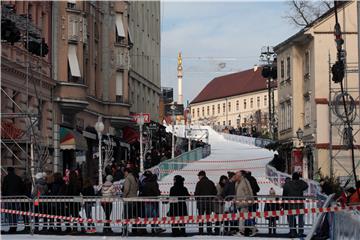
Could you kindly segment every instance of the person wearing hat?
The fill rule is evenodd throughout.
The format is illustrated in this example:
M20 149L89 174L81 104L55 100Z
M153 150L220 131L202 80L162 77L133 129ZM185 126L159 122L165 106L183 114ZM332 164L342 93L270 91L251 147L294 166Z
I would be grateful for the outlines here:
M194 195L196 196L198 215L211 214L213 210L213 201L217 194L217 191L214 182L213 182L208 178L207 177L205 171L201 170L198 174L199 181L197 182ZM212 234L212 226L211 222L207 222L207 232L208 234ZM203 223L199 223L199 233L203 235Z
M111 198L115 196L116 194L116 190L112 182L113 179L112 175L108 175L107 174L105 183L102 185L101 189L101 193L103 197L107 198ZM112 211L112 200L110 199L105 199L105 201L101 203L104 210L106 220L110 220L111 213ZM105 223L103 232L110 233L112 232L110 225L110 223Z

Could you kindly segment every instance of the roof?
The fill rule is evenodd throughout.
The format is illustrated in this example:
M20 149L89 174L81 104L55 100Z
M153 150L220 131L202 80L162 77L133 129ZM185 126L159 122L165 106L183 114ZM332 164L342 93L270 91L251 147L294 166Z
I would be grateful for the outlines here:
M252 68L244 71L223 76L215 78L205 86L199 94L195 98L191 103L198 103L207 101L217 99L249 93L267 89L266 83L266 79L262 77L261 73L262 71L262 67L258 67L256 71Z

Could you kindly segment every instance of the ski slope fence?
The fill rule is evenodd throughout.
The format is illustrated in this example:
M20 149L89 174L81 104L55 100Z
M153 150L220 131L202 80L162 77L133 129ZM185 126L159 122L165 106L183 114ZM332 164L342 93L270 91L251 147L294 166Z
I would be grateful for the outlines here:
M230 134L226 133L218 132L221 136L223 136L226 140L238 142L243 144L252 145L258 147L265 148L265 146L271 143L273 143L273 141L269 139L257 138L239 135Z
M199 160L208 156L211 154L211 145L207 144L204 144L204 146L192 150L188 152L186 152L174 158L166 160L162 162L158 165L150 169L153 173L157 175L159 180L160 180L166 176L173 171L180 170L186 166L189 163Z

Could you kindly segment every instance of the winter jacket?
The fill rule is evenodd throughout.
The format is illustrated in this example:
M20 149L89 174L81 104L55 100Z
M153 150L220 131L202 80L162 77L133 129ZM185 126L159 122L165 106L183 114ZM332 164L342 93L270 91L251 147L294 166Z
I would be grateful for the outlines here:
M213 200L216 195L217 195L217 191L214 183L209 179L205 176L204 176L197 182L194 195L197 196L215 196L213 197L196 197L197 204L197 208L201 211L205 210L210 213L213 209Z
M102 185L101 189L101 193L103 197L111 197L115 196L116 192L115 188L112 182L108 181L107 181Z
M303 192L308 188L308 184L305 181L301 180L290 180L285 183L283 187L283 194L285 201L286 199L293 200L300 199L300 201L302 196L303 198ZM291 204L286 203L285 205L284 203L284 209L288 210L289 209L293 209L304 208L304 204L303 203ZM296 198L296 197L300 197L301 198ZM288 198L285 197L290 197Z
M123 190L123 198L126 198L137 197L138 188L139 188L137 180L135 178L132 173L129 173L127 177L125 179Z
M188 215L187 207L186 202L187 197L190 196L190 195L187 188L182 184L179 184L175 183L175 185L171 187L170 191L170 195L171 197L182 196L178 198L179 201L175 203L170 203L169 212L168 211L168 216L184 216Z
M14 196L25 195L25 187L23 182L21 178L14 173L10 172L9 173L6 177L5 175L2 185L2 196Z
M235 187L236 183L232 181L228 181L225 185L222 193L222 197L227 200L229 200L233 199L233 198L236 194Z
M83 196L95 196L96 194L95 195L95 190L93 186L88 186L90 187L83 188L82 192Z
M65 183L61 178L61 180L54 182L53 183L50 188L50 195L53 196L62 196L66 194L66 187Z
M251 186L249 182L245 177L241 176L240 181L236 183L236 187L235 185L236 191L236 206L239 207L247 207L252 204L248 203L250 202L242 202L242 200L246 200L247 201L252 200L253 193L252 190Z
M257 182L256 178L250 175L246 175L246 178L249 182L251 186L252 190L254 196L258 195L257 194L260 190L260 188Z
M35 182L35 186L32 194L33 196L34 197L46 195L48 192L48 186L45 180L46 179L40 178L42 179L37 179Z
M148 197L158 196L161 194L160 191L159 186L156 180L156 175L153 175L153 176L145 178L143 181L143 184L141 188L142 188L140 192L139 196L143 196Z
M223 198L222 195L224 188L218 183L216 186L217 191L217 195L215 199L214 200L214 212L217 213L224 213L224 205L225 203Z

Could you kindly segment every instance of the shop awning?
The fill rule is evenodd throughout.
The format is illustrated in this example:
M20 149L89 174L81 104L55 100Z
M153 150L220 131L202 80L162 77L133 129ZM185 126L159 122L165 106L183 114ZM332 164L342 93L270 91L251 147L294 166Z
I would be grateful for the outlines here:
M87 144L86 140L80 133L64 127L61 127L60 130L60 149L65 150L79 150L83 151L87 150Z
M126 142L130 144L135 143L133 142L139 141L140 137L140 136L139 132L134 129L130 127L127 127L123 128L123 138L125 141Z

